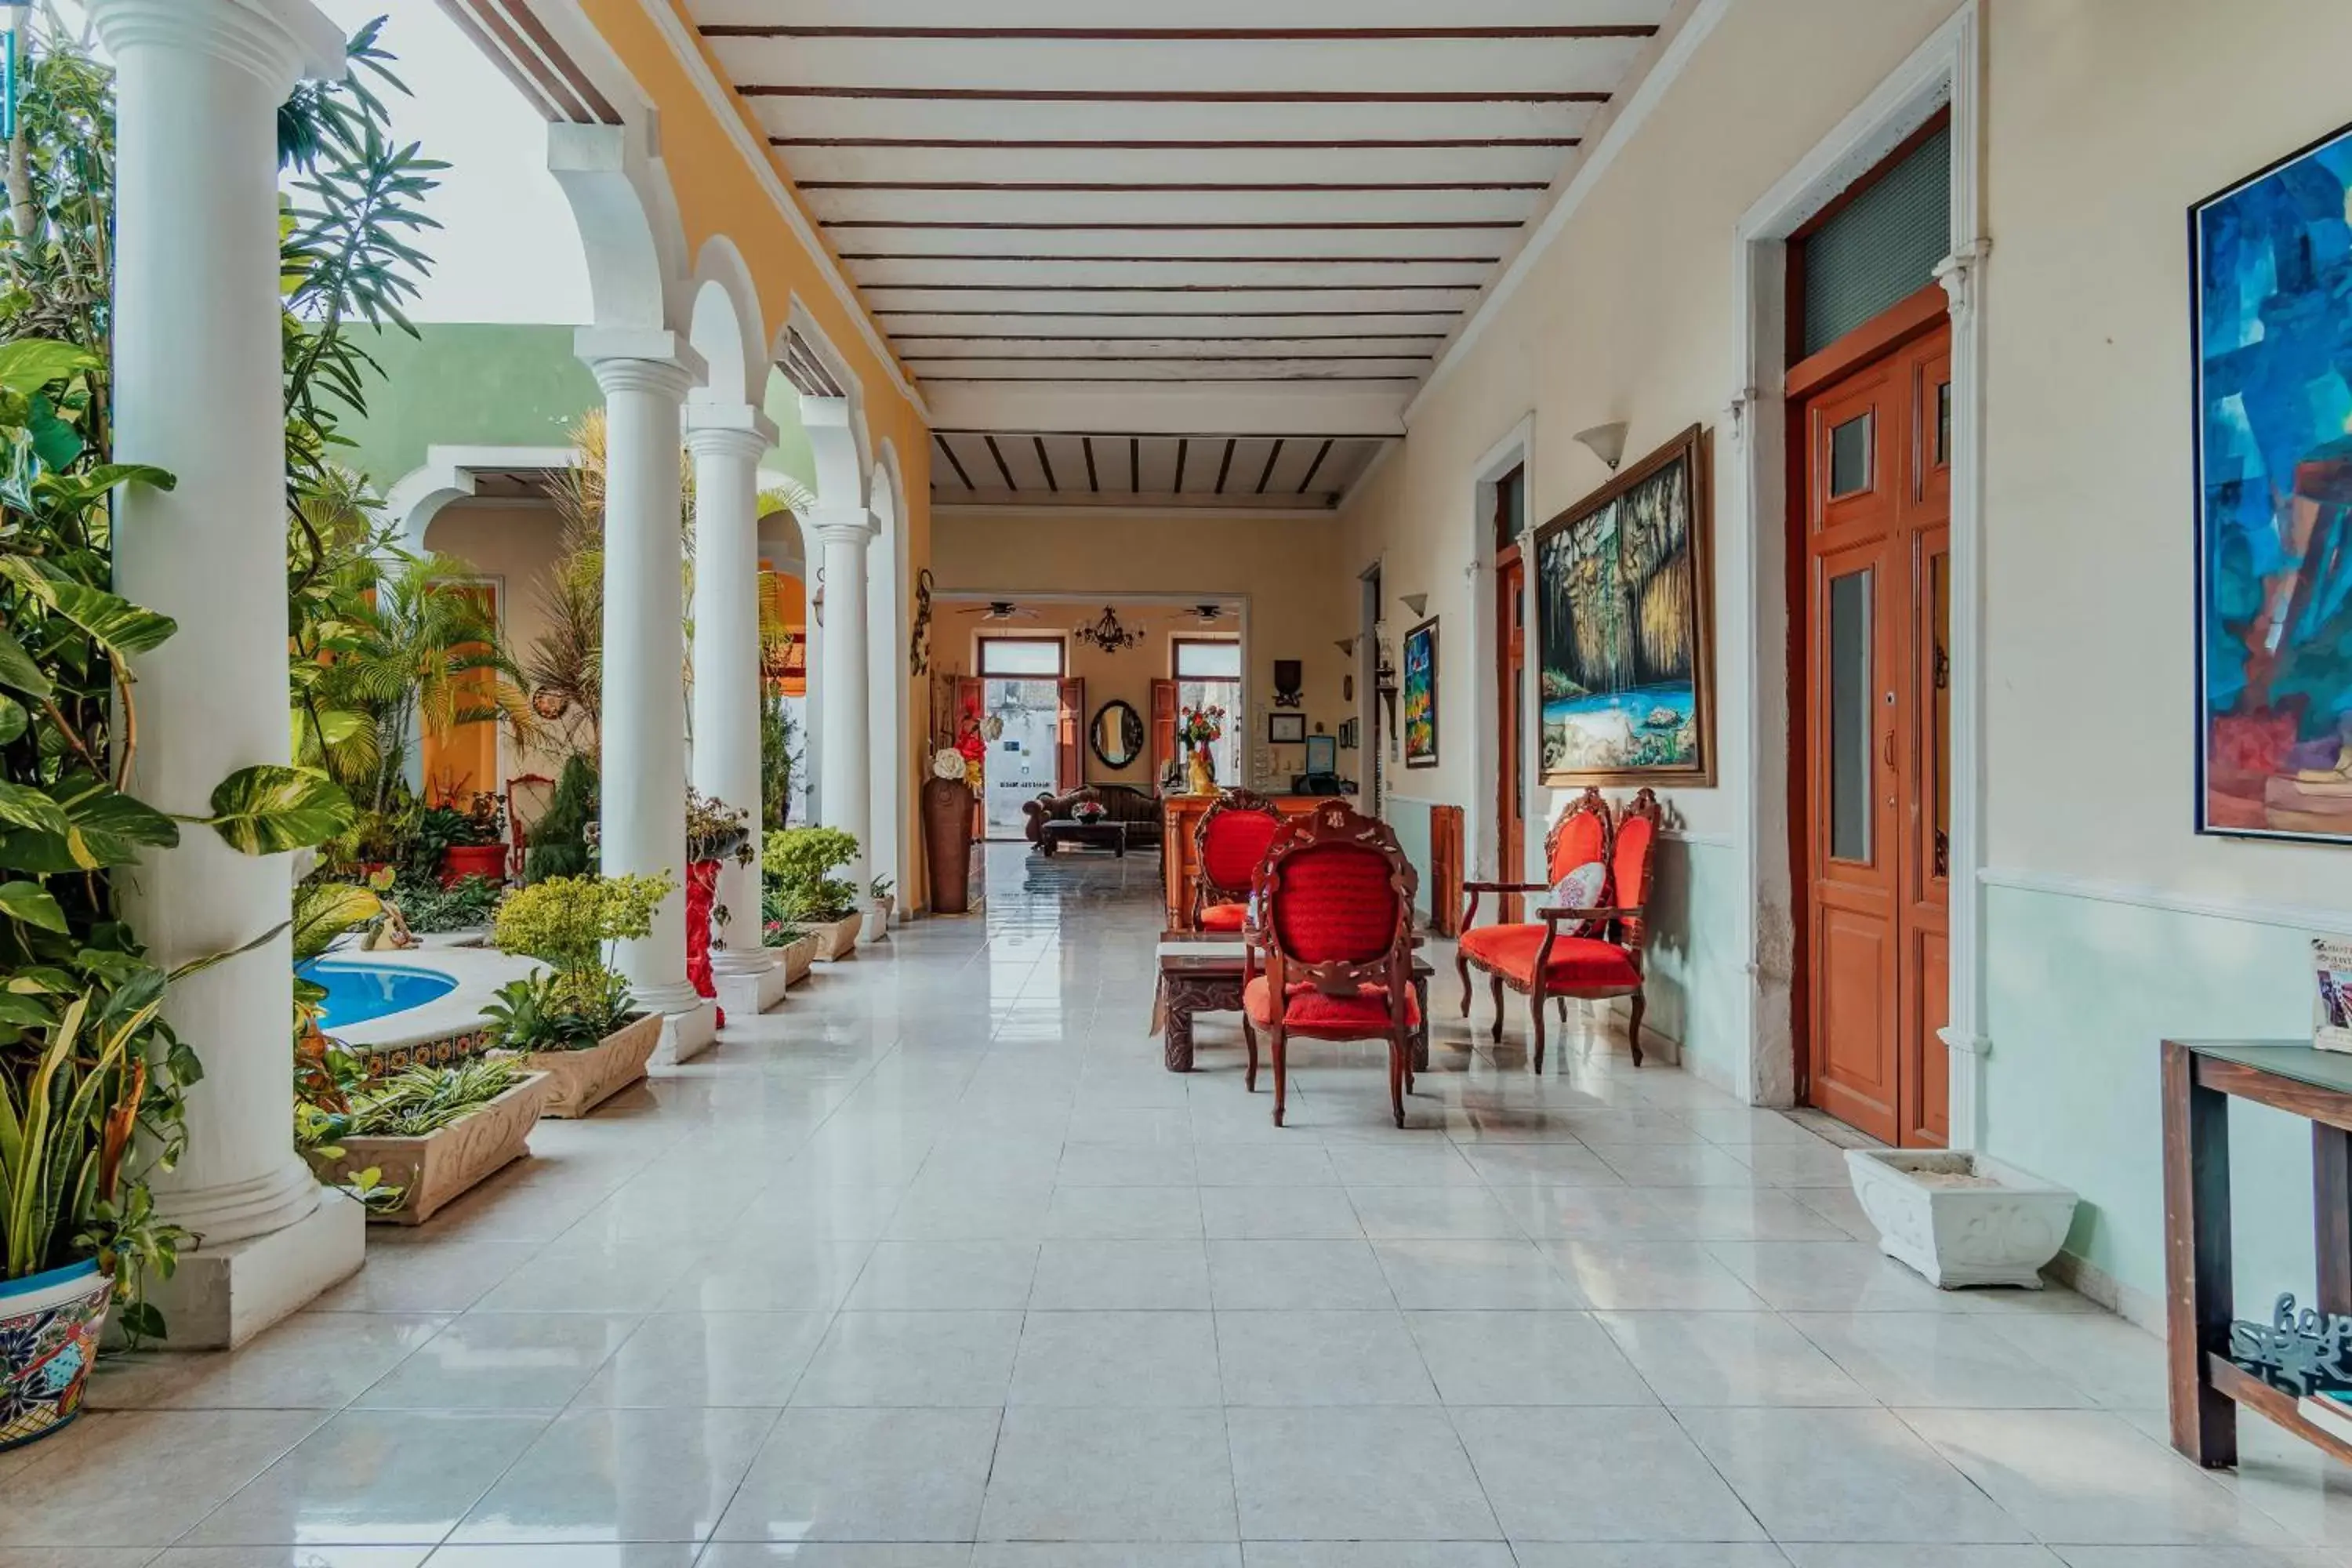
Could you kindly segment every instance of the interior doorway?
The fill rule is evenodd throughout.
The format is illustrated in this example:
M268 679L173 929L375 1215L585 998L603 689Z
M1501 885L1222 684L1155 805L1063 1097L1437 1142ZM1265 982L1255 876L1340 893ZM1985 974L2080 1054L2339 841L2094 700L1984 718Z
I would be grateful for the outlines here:
M1060 773L1064 728L1065 645L1058 637L982 637L979 643L980 698L984 734L988 737L983 761L983 818L985 836L992 839L1022 837L1025 829L1024 805L1042 793L1062 793L1066 786Z
M1525 776L1527 691L1526 572L1519 541L1525 525L1525 468L1517 466L1495 482L1493 517L1495 566L1496 690L1504 708L1496 730L1496 875L1504 882L1522 879L1526 868ZM1522 895L1506 894L1501 897L1501 921L1510 924L1524 919Z
M1790 369L1791 509L1801 672L1792 786L1803 921L1805 1100L1871 1136L1898 1146L1943 1147L1949 1138L1948 1066L1939 1032L1947 1021L1951 801L1950 336L1944 290L1934 283Z

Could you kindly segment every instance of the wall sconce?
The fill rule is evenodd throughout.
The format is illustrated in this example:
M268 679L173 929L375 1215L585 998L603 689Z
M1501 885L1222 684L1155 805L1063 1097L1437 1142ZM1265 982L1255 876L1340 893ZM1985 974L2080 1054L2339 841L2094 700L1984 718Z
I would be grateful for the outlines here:
M1617 421L1589 428L1576 433L1573 438L1598 457L1612 472L1617 471L1622 460L1629 427L1625 421Z
M1408 594L1400 596L1402 601L1416 618L1425 616L1428 597L1427 594Z

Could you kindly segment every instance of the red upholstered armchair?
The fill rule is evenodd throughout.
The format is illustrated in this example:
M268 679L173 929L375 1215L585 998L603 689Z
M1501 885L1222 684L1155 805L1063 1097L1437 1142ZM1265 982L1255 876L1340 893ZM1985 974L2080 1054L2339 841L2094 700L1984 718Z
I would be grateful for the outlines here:
M1496 1011L1492 1038L1502 1037L1502 994L1506 986L1530 997L1531 1069L1541 1073L1546 1047L1544 1008L1547 999L1631 997L1631 1041L1633 1064L1642 1065L1640 1030L1644 1011L1643 953L1660 809L1653 790L1643 788L1620 814L1613 828L1598 790L1589 788L1562 813L1547 842L1547 864L1553 884L1483 882L1465 884L1467 902L1456 954L1465 1016L1471 1008L1470 973L1474 967L1488 973ZM1474 927L1481 892L1549 894L1570 871L1597 860L1608 868L1602 887L1589 907L1537 907L1534 921Z
M1260 864L1283 819L1264 796L1246 789L1230 788L1203 812L1195 826L1196 873L1189 924L1197 931L1237 932L1244 929L1247 900Z
M1254 1093L1257 1068L1257 1030L1269 1035L1274 1081L1274 1122L1285 1123L1287 1041L1292 1036L1334 1040L1385 1037L1390 1045L1390 1084L1395 1125L1404 1126L1404 1095L1412 1084L1411 1040L1421 1021L1411 983L1412 911L1418 879L1388 826L1336 799L1288 822L1265 852L1252 889L1255 922L1247 931L1244 995L1248 1089Z

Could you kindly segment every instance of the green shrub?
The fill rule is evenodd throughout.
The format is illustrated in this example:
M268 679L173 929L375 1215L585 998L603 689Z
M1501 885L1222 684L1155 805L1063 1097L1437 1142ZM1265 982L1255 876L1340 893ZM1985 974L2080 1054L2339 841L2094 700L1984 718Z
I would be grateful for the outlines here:
M554 877L577 877L596 871L596 858L589 844L589 830L596 818L598 777L593 763L583 753L574 752L564 763L546 811L530 826L523 873L525 884L535 884Z
M424 935L478 928L488 924L503 889L478 876L470 874L453 886L445 889L436 881L395 883L389 898L398 908L411 931Z
M566 973L551 971L501 986L483 1012L496 1047L522 1053L586 1049L598 1044L635 1016L634 1000L625 977L601 965Z
M526 1075L526 1068L511 1058L489 1057L474 1058L447 1067L418 1066L355 1082L347 1090L348 1110L332 1110L298 1101L295 1110L297 1143L305 1150L321 1150L358 1136L423 1136L450 1125L509 1090Z
M763 895L763 917L793 923L824 923L842 920L857 910L859 890L852 881L827 874L855 860L860 847L856 837L841 829L820 826L786 828L768 834L764 842L763 878L778 897L772 906Z
M677 886L668 876L632 875L618 877L553 878L509 894L499 906L493 925L492 942L502 951L541 958L564 973L602 967L605 942L647 938L660 904Z

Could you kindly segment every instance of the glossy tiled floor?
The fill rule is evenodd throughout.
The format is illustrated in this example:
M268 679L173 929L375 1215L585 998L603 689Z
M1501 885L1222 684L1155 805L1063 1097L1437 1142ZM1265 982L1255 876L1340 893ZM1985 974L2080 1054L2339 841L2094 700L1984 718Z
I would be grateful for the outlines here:
M1540 1083L1514 1048L1474 1054L1449 1005L1406 1132L1390 1127L1377 1047L1307 1053L1284 1132L1241 1087L1235 1030L1206 1025L1203 1071L1171 1077L1147 1037L1155 863L997 852L988 920L922 923L831 970L709 1057L576 1124L543 1124L533 1158L419 1234L377 1234L363 1275L238 1355L156 1359L108 1372L89 1418L51 1443L0 1459L0 1567L344 1568L2309 1568L2352 1561L2352 1479L2250 1423L2243 1474L2204 1476L2165 1447L2157 1342L2065 1293L1936 1293L1864 1245L1836 1152L1790 1122L1577 1036Z

